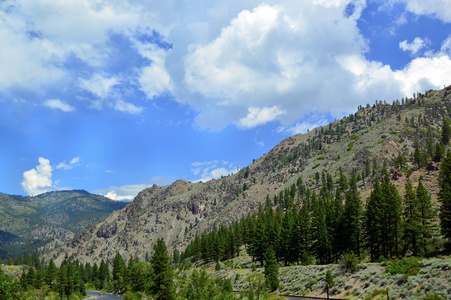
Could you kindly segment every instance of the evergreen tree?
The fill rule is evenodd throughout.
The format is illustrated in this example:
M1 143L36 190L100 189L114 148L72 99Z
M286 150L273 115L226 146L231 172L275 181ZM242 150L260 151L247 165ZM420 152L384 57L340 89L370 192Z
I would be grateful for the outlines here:
M276 259L274 250L272 246L270 246L267 250L265 257L264 271L265 279L266 284L271 291L273 291L277 289L279 284L278 277L278 272L279 266Z
M53 261L53 259L51 259L45 271L45 282L52 290L54 282L55 281L57 276L58 270L55 265Z
M159 300L171 300L176 298L174 285L173 278L173 268L170 262L170 258L168 255L166 246L162 238L157 240L157 242L154 246L154 253L152 256L151 263L153 271L152 276L153 286L152 293L155 298Z
M451 128L447 119L444 115L443 118L442 127L441 142L444 146L448 145L451 135Z
M102 259L100 264L98 274L98 278L100 282L101 290L109 280L109 275L110 277L109 270L109 265L105 263L106 262Z
M345 238L344 244L345 248L344 251L352 251L358 255L356 256L360 256L361 232L361 227L362 205L359 193L357 189L355 174L353 174L351 178L351 182L350 189L346 194L346 199L344 207L343 218L343 234Z
M314 241L313 248L321 264L330 261L331 251L331 246L328 229L326 224L325 215L325 209L324 202L320 199L315 201L314 202L313 219L312 221ZM315 199L316 197L312 197Z
M291 238L293 225L292 215L290 211L287 211L284 215L282 222L280 237L279 250L279 254L278 254L283 260L286 267L292 260L291 252L292 240Z
M120 293L125 290L125 283L127 275L127 270L126 265L120 253L117 253L113 261L112 277L114 289L115 289L115 292ZM132 261L132 258L129 260Z
M327 299L329 299L329 291L332 286L333 288L334 282L332 273L330 269L329 268L326 272L326 274L325 279L326 283Z
M5 260L5 265L13 265L13 260L11 256L11 254L9 251L7 254L6 262Z
M417 256L420 250L420 246L418 242L418 238L421 237L421 233L423 232L422 227L419 210L418 200L414 192L412 184L409 175L408 177L405 186L403 222L403 235L404 249L412 251L414 256Z
M384 235L385 236L383 245L385 249L384 251L387 255L394 256L392 255L398 256L399 242L400 226L401 222L402 206L402 199L398 192L396 186L390 182L390 176L386 171L384 177L381 187L384 195L384 203L383 207L384 211L384 220L381 220L385 226Z
M419 246L425 253L426 251L427 240L432 237L433 223L433 219L435 218L436 214L433 208L432 209L431 197L426 189L422 183L421 178L420 179L416 191L416 195L418 200L420 219L422 226L422 230L421 236L419 242Z
M264 255L266 251L268 245L266 235L266 225L262 218L258 218L253 225L253 231L252 242L249 248L250 254L254 259L260 262L261 267L263 267L264 259Z
M67 295L68 297L67 292L69 285L68 279L67 264L66 260L64 260L61 265L58 271L57 280L57 285L56 287L61 299L63 299L63 295Z
M441 231L444 237L451 241L451 151L448 150L447 154L441 165L441 170L439 176L439 189L438 198L441 205L439 215L440 219Z

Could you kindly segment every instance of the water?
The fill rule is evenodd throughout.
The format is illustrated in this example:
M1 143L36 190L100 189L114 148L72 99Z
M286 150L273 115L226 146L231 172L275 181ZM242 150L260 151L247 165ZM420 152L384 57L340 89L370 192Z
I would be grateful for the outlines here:
M123 299L123 295L121 295L109 294L96 291L87 291L87 295L90 297L86 299L90 299L109 300L119 300Z

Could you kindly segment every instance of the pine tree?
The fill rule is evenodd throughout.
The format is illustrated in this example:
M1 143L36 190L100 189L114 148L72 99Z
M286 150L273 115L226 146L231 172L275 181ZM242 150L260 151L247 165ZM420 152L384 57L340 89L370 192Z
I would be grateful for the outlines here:
M446 146L447 145L448 145L451 135L451 128L447 119L444 115L443 117L442 128L441 143Z
M448 150L446 157L443 161L441 165L441 170L439 176L439 185L440 189L438 194L438 198L441 205L439 215L440 219L441 231L444 237L448 239L451 243L451 151Z
M45 271L45 282L50 288L51 290L53 287L53 285L57 275L58 271L53 261L53 259L51 259Z
M332 286L333 288L334 282L332 273L330 269L329 268L326 272L326 274L325 279L326 283L327 299L329 299L329 291Z
M345 238L345 251L352 251L358 255L356 256L360 256L361 232L362 205L359 193L357 189L355 174L353 174L351 178L351 182L350 189L346 194L346 201L344 207L343 218L343 230Z
M161 300L171 300L176 298L175 289L173 279L173 268L170 262L170 258L168 255L166 246L162 238L157 240L157 242L154 246L154 254L152 255L151 264L153 269L152 280L154 284L153 287L152 293L155 298Z
M13 265L13 260L11 256L11 253L9 252L8 251L6 260L5 265Z
M266 284L271 291L277 290L279 282L278 277L278 272L279 268L273 247L271 245L267 250L265 257L264 271L265 279Z
M416 195L418 200L420 219L422 226L423 231L419 240L420 247L425 253L426 251L427 240L432 237L433 223L433 219L437 216L433 208L432 209L431 197L426 189L422 183L421 178L420 179L416 191Z
M66 260L64 260L61 265L58 271L57 280L57 285L56 287L61 299L63 299L63 295L65 295L69 285L68 279L67 264Z
M400 227L402 210L402 199L398 192L396 186L390 182L390 176L386 171L384 177L381 187L384 195L384 220L381 220L385 226L384 235L384 243L385 253L391 256L398 256L399 242Z
M117 293L121 293L125 288L125 282L127 275L127 270L126 265L120 253L117 253L113 261L113 265L112 274L113 284L114 288Z
M409 176L408 175L405 187L404 203L403 224L402 223L403 230L402 239L404 243L404 249L412 251L414 256L417 256L420 250L420 246L418 242L418 238L421 237L421 233L423 232L422 227L419 210L418 200L414 192L412 184Z
M376 177L373 189L367 202L365 213L365 237L370 250L371 260L374 261L383 253L382 249L383 239L383 226L382 222L383 218L383 209L382 205L383 199L383 194L379 180Z
M331 251L331 246L328 229L326 225L325 215L325 211L324 202L320 199L314 202L313 216L313 220L312 222L313 226L313 230L314 240L313 248L321 264L330 261Z

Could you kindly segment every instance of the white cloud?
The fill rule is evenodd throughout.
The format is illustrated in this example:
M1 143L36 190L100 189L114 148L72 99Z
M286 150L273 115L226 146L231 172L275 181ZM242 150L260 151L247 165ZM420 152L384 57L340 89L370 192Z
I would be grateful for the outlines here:
M407 40L405 40L401 42L399 42L399 47L404 51L408 51L412 53L413 55L417 54L419 50L420 50L427 46L430 42L429 40L423 40L422 38L418 37L416 37L412 43L408 43Z
M442 53L446 53L449 57L451 54L451 35L449 35L447 39L444 40L441 46L441 51Z
M120 83L119 82L118 79L114 77L107 78L107 77L100 74L95 74L89 79L80 79L80 86L84 89L90 92L96 96L100 98L104 98L110 94L111 88Z
M74 157L70 162L70 164L74 165L75 164L79 163L80 162L80 158L78 157Z
M71 112L75 111L75 107L69 104L64 102L59 99L49 99L44 102L44 105L50 108L55 109L59 109L64 112Z
M397 2L402 2L406 4L407 10L418 15L426 15L433 16L447 23L451 22L451 1L447 0L430 0L426 1L422 0L391 0Z
M32 196L46 192L55 189L52 185L52 172L53 170L48 159L43 158L39 156L39 165L35 168L24 172L23 177L22 186L27 193Z
M282 114L286 113L276 106L266 107L261 108L257 107L249 107L248 111L249 111L248 115L244 118L239 121L240 126L247 128L251 128L272 121Z
M236 166L225 161L214 160L214 161L199 162L195 162L190 166L194 167L191 170L192 173L197 176L197 175L201 174L201 178L193 181L196 182L202 181L203 183L212 179L217 179L222 176L226 176L232 174L233 174L239 170Z
M170 177L155 176L153 177L145 183L117 186L110 186L109 188L99 189L94 192L99 193L111 199L116 201L125 200L130 201L134 199L138 193L154 184L161 186L170 184L175 180Z
M166 71L164 64L166 53L163 49L158 48L156 45L143 43L135 40L135 44L142 56L147 58L151 60L151 64L143 68L139 77L139 82L143 91L149 99L153 98L164 93L172 92L172 87L170 75Z
M126 102L122 100L119 100L115 103L114 108L115 110L132 114L138 114L142 112L143 111L143 107L136 106L133 104L129 102Z
M202 128L222 128L232 123L244 129L274 121L289 129L309 110L341 117L369 99L391 99L413 94L419 86L427 89L444 87L435 73L451 78L446 68L450 53L449 43L444 42L441 52L414 59L405 69L394 71L389 65L364 59L370 44L360 33L356 23L367 1L333 0L300 1L296 0L250 0L174 1L144 2L140 1L40 0L8 0L0 3L0 66L0 92L17 87L40 91L50 86L54 87L73 82L96 97L90 106L99 109L106 107L138 115L143 109L140 105L126 102L124 96L113 93L124 86L141 89L150 100L162 94L172 94L174 100L189 106L198 112L195 123ZM132 74L108 74L108 59L113 52L110 43L111 34L118 34L130 39L140 55L151 62L138 68ZM390 0L405 3L408 10L414 13L436 17L445 22L451 22L450 0ZM174 46L166 51L141 36L143 32L151 34L154 30L160 34L163 40ZM401 42L400 48L419 54L428 42ZM81 73L66 67L65 62L72 57L89 66ZM351 5L353 10L350 16L344 13ZM425 62L432 62L436 70L426 66ZM416 72L420 69L428 72L420 75ZM441 67L434 62L444 63ZM346 66L345 61L353 63Z
M70 162L68 165L65 161L64 161L55 166L55 169L62 169L67 170L74 169L72 168L78 164L80 160L79 157L74 157Z
M273 120L277 120L287 125L295 121L306 112L314 108L327 112L331 107L329 100L340 104L333 107L338 115L359 105L357 97L347 97L341 101L337 96L350 90L347 78L342 76L343 69L335 58L348 53L363 53L367 47L366 42L360 34L353 19L345 17L343 13L345 2L339 2L329 5L314 5L307 2L283 1L276 5L262 4L251 10L243 10L222 29L217 36L207 43L191 43L185 60L183 84L189 95L183 94L183 101L192 105L201 112L196 120L201 127L212 127L221 128L231 123L245 128L260 125ZM267 113L269 108L278 108L273 117L264 119L252 118L255 109L264 107ZM172 63L169 56L168 66Z

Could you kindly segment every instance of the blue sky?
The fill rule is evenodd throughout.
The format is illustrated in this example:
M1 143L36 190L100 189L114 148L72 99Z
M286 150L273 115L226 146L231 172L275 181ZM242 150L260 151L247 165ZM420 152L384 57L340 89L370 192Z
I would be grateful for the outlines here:
M261 156L286 137L323 125L356 111L357 106L380 100L392 100L451 84L451 2L447 0L400 0L378 1L315 0L309 1L287 0L175 1L5 0L0 2L0 162L0 193L33 195L52 190L83 189L93 193L101 193L113 199L131 199L141 190L153 184L164 185L179 179L194 181L215 178L235 172Z

